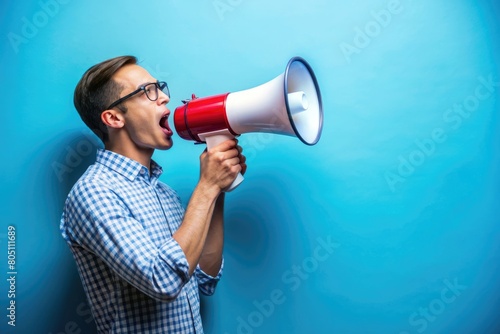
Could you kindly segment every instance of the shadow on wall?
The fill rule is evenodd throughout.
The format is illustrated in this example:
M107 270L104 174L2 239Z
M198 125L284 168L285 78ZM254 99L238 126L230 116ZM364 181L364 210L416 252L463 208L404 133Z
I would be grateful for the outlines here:
M54 277L48 278L55 283L60 291L60 298L52 300L54 304L49 307L52 317L52 321L46 323L51 324L47 330L49 334L64 333L95 333L96 329L77 269L76 264L67 245L62 238L59 230L59 226L62 209L68 193L79 178L95 160L97 148L103 147L100 141L89 129L66 131L56 138L51 140L48 149L43 149L39 151L40 159L45 161L40 165L48 167L38 171L35 182L42 182L39 187L52 196L43 196L41 205L46 209L50 207L50 230L55 232L53 237L58 250L57 258L52 260L56 262L56 267L64 269L53 272Z
M281 287L283 282L281 280L283 271L312 252L309 237L315 233L307 229L309 222L300 212L301 206L318 205L300 189L302 182L295 182L297 175L290 173L284 173L280 170L260 166L247 175L243 184L226 198L225 226L225 246L224 250L225 264L224 274L219 284L219 288L212 297L202 297L201 312L204 327L207 333L215 333L222 327L231 325L220 323L229 310L225 309L235 302L232 298L244 298L249 302L255 297L267 293L270 287ZM229 300L220 300L229 296Z

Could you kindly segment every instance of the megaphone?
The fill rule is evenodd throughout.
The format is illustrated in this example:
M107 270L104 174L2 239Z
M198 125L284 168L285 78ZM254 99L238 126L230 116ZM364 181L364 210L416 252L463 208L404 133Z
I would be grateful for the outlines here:
M183 101L183 105L176 108L174 112L174 124L177 132L181 138L207 144L208 149L226 140L234 138L242 133L259 132L272 133L297 137L307 145L315 145L319 140L322 132L323 118L322 104L319 86L311 66L301 56L290 59L284 72L272 80L259 86L238 92L221 94L202 98L198 98L193 94L191 100ZM228 192L236 188L243 181L243 177L240 173L232 184L224 191Z

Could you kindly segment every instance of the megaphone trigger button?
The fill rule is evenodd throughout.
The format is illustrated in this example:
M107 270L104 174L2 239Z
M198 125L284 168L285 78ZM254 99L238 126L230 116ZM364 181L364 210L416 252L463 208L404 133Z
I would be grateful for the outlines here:
M198 98L195 94L192 94L191 99L185 99L180 101L184 104L186 104L191 101Z

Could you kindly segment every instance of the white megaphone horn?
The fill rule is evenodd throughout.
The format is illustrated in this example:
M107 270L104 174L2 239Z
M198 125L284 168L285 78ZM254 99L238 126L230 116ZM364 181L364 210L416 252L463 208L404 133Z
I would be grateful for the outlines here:
M295 57L288 62L284 73L272 80L254 88L232 93L227 93L198 99L193 93L192 100L184 101L183 105L176 108L174 114L174 122L175 128L180 137L187 140L193 140L199 143L206 142L208 149L226 140L234 138L240 134L252 132L265 132L298 137L302 142L308 145L313 145L317 143L321 136L323 121L323 114L320 90L312 68L303 58ZM235 180L225 191L231 191L243 181L243 177L240 173Z

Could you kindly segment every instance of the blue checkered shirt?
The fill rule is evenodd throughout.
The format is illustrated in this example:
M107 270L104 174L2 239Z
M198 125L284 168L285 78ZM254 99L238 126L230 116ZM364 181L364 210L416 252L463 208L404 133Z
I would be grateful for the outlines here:
M158 180L163 170L152 160L151 167L151 177L148 169L135 161L110 151L98 150L96 164L92 164L71 190L65 203L60 229L74 256L92 311L99 333L203 333L200 312L199 292L208 295L213 294L222 272L222 267L217 277L211 277L198 267L190 278L187 260L180 246L171 236L181 225L184 213L179 197L172 189Z

